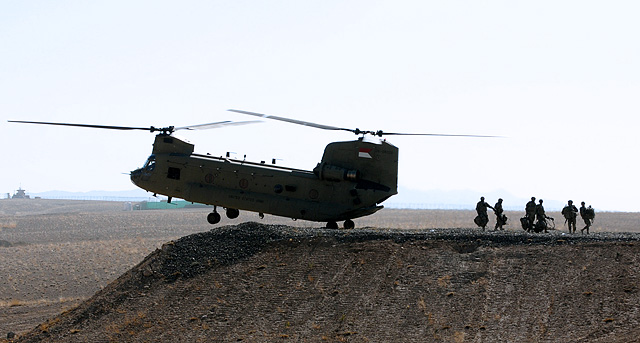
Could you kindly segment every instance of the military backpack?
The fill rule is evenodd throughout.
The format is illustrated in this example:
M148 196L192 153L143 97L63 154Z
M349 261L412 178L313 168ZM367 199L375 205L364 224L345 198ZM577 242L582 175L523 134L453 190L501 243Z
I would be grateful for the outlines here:
M576 214L577 210L573 205L570 206L568 205L564 207L561 213L567 219L571 219L576 218L577 212Z
M585 210L585 219L594 219L595 217L595 213L594 209L590 206Z

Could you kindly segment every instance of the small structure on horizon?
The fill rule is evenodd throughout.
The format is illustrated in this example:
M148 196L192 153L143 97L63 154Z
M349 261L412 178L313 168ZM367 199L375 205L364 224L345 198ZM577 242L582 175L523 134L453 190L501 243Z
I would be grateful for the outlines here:
M16 192L11 198L14 199L30 199L30 196L25 193L27 192L20 187L19 188Z

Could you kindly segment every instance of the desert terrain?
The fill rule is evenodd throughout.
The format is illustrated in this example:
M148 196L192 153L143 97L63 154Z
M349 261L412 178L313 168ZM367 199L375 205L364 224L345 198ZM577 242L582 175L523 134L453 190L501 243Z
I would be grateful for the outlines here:
M23 342L221 341L270 342L280 340L317 342L330 341L364 342L485 341L576 341L625 342L638 340L639 307L638 276L640 213L598 213L591 235L568 235L559 214L554 212L558 229L546 234L524 234L517 221L522 213L506 212L511 221L504 232L482 231L473 226L474 211L385 209L372 216L356 220L356 230L325 230L322 224L270 217L260 220L256 214L244 213L237 219L212 226L206 223L207 209L124 211L123 203L34 199L30 200L0 200L0 339L14 332Z

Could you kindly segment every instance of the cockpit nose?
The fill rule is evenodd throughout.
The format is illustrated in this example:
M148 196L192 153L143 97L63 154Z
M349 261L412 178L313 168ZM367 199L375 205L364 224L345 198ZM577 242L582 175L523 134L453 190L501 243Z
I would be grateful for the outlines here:
M140 183L140 182L149 180L150 177L155 168L156 159L155 155L151 155L147 160L142 168L139 168L133 171L131 171L130 176L132 182L136 185L143 188Z
M136 185L138 185L138 182L141 178L143 172L143 168L139 168L135 170L130 172L130 178L132 182Z
M138 168L138 169L131 171L130 174L132 179L137 178L139 178L142 174L143 170L142 168Z

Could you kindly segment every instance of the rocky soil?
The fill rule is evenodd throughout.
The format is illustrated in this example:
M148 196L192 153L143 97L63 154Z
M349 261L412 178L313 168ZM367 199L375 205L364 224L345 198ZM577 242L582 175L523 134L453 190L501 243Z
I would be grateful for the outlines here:
M367 228L345 231L260 224L249 222L190 235L165 244L123 275L77 307L49 320L23 336L19 342L143 342L152 341L211 342L247 341L252 342L294 341L299 342L423 342L427 341L472 342L629 342L638 340L640 315L639 283L640 235L633 233L600 233L588 236L566 235L558 231L544 235L528 234L520 231L482 232L476 229L444 229L410 230Z
M259 342L287 341L314 342L424 342L521 341L614 342L637 341L638 301L638 248L640 213L599 213L591 236L570 235L558 220L558 229L546 234L525 234L513 221L504 232L482 232L473 226L474 211L410 210L384 210L356 221L356 230L326 230L316 223L268 217L256 224L258 216L243 212L235 222L225 218L219 227L206 224L207 209L123 212L123 204L98 201L34 200L0 200L0 343L13 333L24 342L75 342L234 341ZM510 219L518 218L522 213L507 212Z

